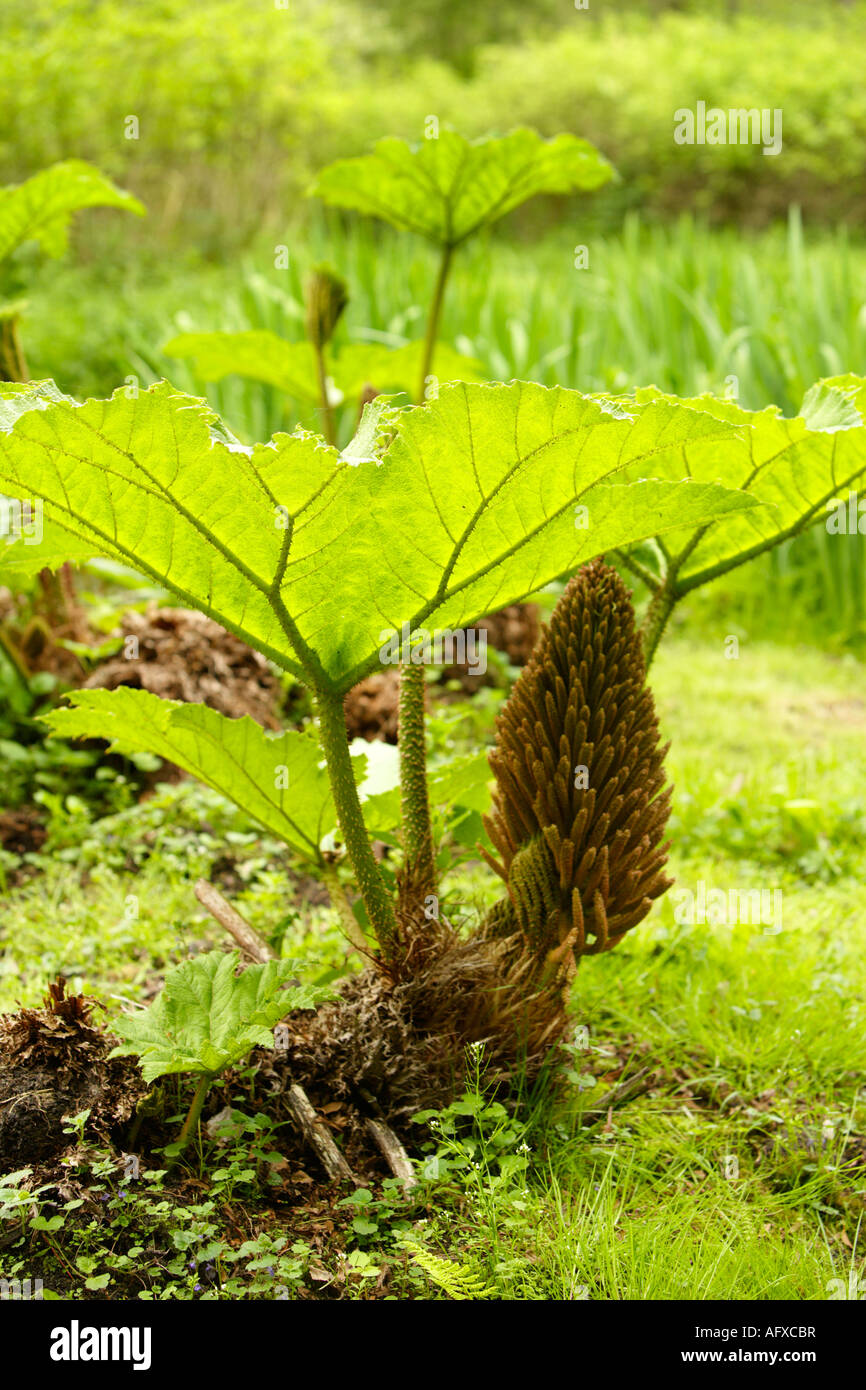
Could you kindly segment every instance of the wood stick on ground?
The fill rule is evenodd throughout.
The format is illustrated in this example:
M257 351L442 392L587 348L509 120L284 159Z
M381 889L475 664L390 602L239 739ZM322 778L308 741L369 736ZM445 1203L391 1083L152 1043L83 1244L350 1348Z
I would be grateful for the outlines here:
M600 1099L581 1113L579 1123L583 1126L591 1126L607 1116L612 1109L648 1089L648 1085L643 1084L648 1076L652 1074L652 1068L647 1067L638 1071L603 1095Z
M395 1176L402 1181L404 1189L408 1190L417 1185L418 1180L412 1163L405 1149L391 1129L382 1122L368 1117L366 1121L366 1127L382 1153Z
M307 1095L301 1086L295 1083L289 1088L287 1099L289 1106L307 1141L315 1151L332 1181L346 1180L355 1182L354 1175L336 1145L323 1121L321 1121Z
M220 925L231 935L244 953L258 963L264 963L273 958L273 953L264 941L259 937L251 926L210 882L199 878L194 885L195 895L202 904Z

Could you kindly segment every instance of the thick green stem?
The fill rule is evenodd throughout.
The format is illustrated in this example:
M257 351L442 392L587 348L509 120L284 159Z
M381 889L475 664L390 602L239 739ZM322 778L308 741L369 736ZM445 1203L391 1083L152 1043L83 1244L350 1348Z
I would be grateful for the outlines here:
M423 664L406 664L401 667L400 680L398 740L400 757L401 817L404 849L406 854L407 880L412 883L419 900L435 892L435 870L426 765L425 708L425 668Z
M423 664L400 666L399 735L401 793L401 819L408 881L412 883L420 899L435 892L435 873L432 832L427 779L425 723L425 677ZM417 400L420 405L424 401L433 364L445 291L455 247L447 243L442 246L439 268L428 315Z
M180 1133L178 1142L183 1149L187 1146L196 1131L206 1097L214 1079L214 1074L205 1072L200 1079L192 1100L190 1108Z
M453 245L445 244L442 248L439 269L428 315L419 385L417 395L417 402L422 404L426 397L427 379L432 370L444 296L454 250Z
M648 671L669 618L681 595L676 588L673 577L669 575L668 580L654 593L641 626L645 664Z
M319 689L316 699L321 744L326 758L331 787L340 828L377 941L387 957L395 949L397 938L397 924L392 901L375 859L363 816L350 756L341 696Z
M314 351L319 391L322 409L323 434L329 444L336 445L336 428L334 410L330 400L327 382L327 373L323 346L314 343Z

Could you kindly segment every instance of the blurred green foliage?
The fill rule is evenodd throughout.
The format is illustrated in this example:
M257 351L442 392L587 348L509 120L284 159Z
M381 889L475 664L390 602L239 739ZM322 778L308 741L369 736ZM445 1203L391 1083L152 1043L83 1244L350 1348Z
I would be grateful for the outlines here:
M796 413L806 390L818 378L861 368L866 360L866 249L846 232L806 231L796 208L786 224L744 238L733 229L712 230L689 216L656 226L632 213L615 235L594 234L580 220L531 244L485 237L468 247L453 268L453 292L445 302L441 338L480 362L489 379L522 378L584 390L624 391L650 383L679 395L734 392L747 410L777 403L787 415ZM334 214L317 214L300 234L287 227L276 234L288 247L288 266L274 266L273 238L259 238L242 257L219 266L178 258L124 266L45 265L31 303L28 329L33 377L52 376L71 394L106 394L135 371L143 382L166 376L182 389L205 390L189 365L161 354L162 345L179 332L267 330L291 341L304 337L303 279L308 268L327 255L350 284L350 301L335 335L335 351L352 342L381 342L393 347L419 337L436 269L427 244L357 220L349 226ZM270 388L229 377L206 391L211 402L246 440L262 438L289 423L315 427L316 417Z
M0 77L5 97L0 137L0 168L8 179L56 161L67 151L101 164L108 174L128 177L152 207L163 233L183 221L185 235L205 239L219 229L220 243L229 245L275 205L275 193L284 194L290 183L279 166L292 166L302 180L316 140L318 95L328 78L327 25L316 19L318 6L302 3L285 10L240 0L218 0L205 6L189 6L181 0L64 0L4 0Z
M105 233L137 247L176 231L178 241L213 253L243 244L264 225L297 213L312 173L333 158L360 152L384 132L420 140L430 114L471 136L526 123L549 135L568 129L593 141L617 164L624 183L593 201L597 216L612 220L628 205L666 212L689 207L713 217L764 223L795 201L822 218L861 217L866 209L866 90L862 80L865 4L708 6L574 9L541 1L528 12L512 3L397 6L395 0L273 3L251 6L247 0L212 0L203 8L178 0L4 0L0 79L5 100L0 135L0 177L11 182L65 156L90 159L140 196L152 211L147 227ZM675 145L674 112L699 100L722 107L783 109L783 153L767 159L756 145ZM543 204L517 218L532 229L552 213ZM101 236L90 230L87 243L98 254Z

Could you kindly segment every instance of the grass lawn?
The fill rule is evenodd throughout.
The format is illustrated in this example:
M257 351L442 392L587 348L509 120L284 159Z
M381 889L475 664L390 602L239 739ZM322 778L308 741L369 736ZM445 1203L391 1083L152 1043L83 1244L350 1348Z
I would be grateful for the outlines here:
M550 1107L538 1091L514 1117L484 1095L484 1052L473 1060L477 1080L462 1103L416 1126L423 1180L410 1199L375 1181L327 1215L272 1201L252 1125L215 1156L212 1143L168 1177L156 1156L123 1194L104 1155L82 1144L71 1162L70 1183L106 1195L105 1221L86 1220L87 1205L45 1209L62 1217L63 1236L26 1231L2 1258L30 1269L27 1243L39 1240L42 1278L63 1295L115 1289L135 1269L134 1297L252 1296L274 1297L274 1282L302 1296L313 1289L355 1297L491 1296L524 1299L818 1299L849 1294L864 1267L862 1220L866 1187L866 916L861 899L866 860L866 698L861 664L809 650L741 641L738 659L727 658L724 632L696 641L687 628L663 644L652 673L676 788L671 829L676 887L618 950L583 963L574 990L577 1030L564 1094ZM342 967L343 947L328 907L307 906L305 884L287 894L280 845L263 841L218 798L184 783L102 822L90 822L82 805L55 804L48 847L9 891L0 928L0 1008L38 1001L46 982L61 968L113 1010L158 983L164 966L218 937L191 892L194 877L213 872L259 929L308 962L312 977ZM781 907L781 922L683 922L683 889L699 892L757 890ZM446 878L449 901L472 910L489 892L486 877L470 864ZM621 1077L646 1068L638 1094L595 1115L586 1114ZM249 1073L235 1072L220 1103L252 1114ZM190 1232L210 1250L210 1275L186 1258ZM279 1152L281 1138L261 1121L268 1147ZM155 1235L168 1220L172 1234L164 1250Z

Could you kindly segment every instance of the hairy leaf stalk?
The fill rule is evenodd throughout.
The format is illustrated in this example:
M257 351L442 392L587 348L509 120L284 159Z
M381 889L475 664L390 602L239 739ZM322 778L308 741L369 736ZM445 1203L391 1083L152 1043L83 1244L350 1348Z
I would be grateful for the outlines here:
M373 854L360 803L349 751L342 698L329 692L320 690L317 694L320 739L325 755L338 821L375 936L386 958L396 950L397 924L392 901Z
M428 378L432 370L445 292L455 247L447 243L442 246L439 268L427 320L423 355L417 397L418 403L423 403L426 397Z
M407 869L406 877L413 887L413 893L419 903L429 894L435 893L435 872L432 829L426 767L425 710L425 668L423 664L401 666L399 704L399 738L401 789L401 817Z
M336 445L336 421L328 390L325 351L348 301L348 291L343 279L325 266L318 266L308 276L305 283L305 324L307 336L313 347L323 419L323 432L330 445Z
M643 656L646 669L650 666L669 619L680 597L677 591L673 577L669 576L664 584L653 592L642 623L641 632L643 644Z
M425 725L425 681L423 664L400 666L399 737L401 784L401 822L406 864L404 887L419 904L426 895L435 893L435 870L427 775ZM425 401L428 377L432 369L444 297L454 249L449 243L442 246L439 269L428 315L417 400L420 405Z
M181 1130L178 1141L181 1148L186 1148L196 1132L198 1124L208 1092L215 1079L214 1073L203 1073L199 1080L188 1112Z
M645 666L629 594L616 572L599 560L584 567L570 582L497 723L497 741L490 760L498 782L493 811L485 824L500 858L486 857L505 880L509 895L489 915L487 926L492 935L520 932L539 958L555 961L569 948L576 958L612 948L647 915L653 902L671 883L663 874L667 845L660 844L670 808L653 699L645 683Z
M328 390L327 371L323 348L319 345L314 345L314 354L322 419L322 433L329 445L336 446L337 441L335 413Z

